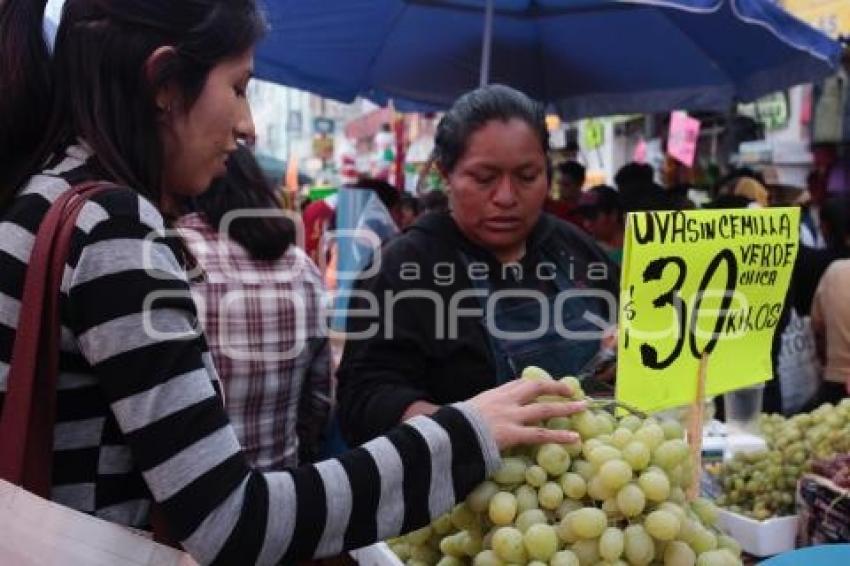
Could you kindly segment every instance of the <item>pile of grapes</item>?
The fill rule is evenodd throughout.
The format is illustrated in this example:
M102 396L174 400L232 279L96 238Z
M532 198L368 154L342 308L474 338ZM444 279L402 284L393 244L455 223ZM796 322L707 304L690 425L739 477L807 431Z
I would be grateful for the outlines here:
M502 467L449 513L424 528L388 542L392 551L409 566L499 566L518 563L539 566L590 566L603 565L732 566L741 564L739 543L714 529L717 511L713 503L701 498L687 504L685 492L691 479L690 452L680 423L630 415L617 419L598 402L591 402L588 410L568 418L555 418L546 423L549 428L576 430L582 441L566 445L553 444L511 450L504 454ZM528 367L522 378L552 379L540 369ZM574 399L585 398L576 379L569 377L562 379L573 387Z
M810 413L799 414L789 418L778 415L761 415L760 430L767 444L768 450L747 454L738 454L729 462L723 465L720 474L720 481L724 491L717 503L735 512L760 520L776 516L789 515L795 513L795 491L797 482L803 473L811 471L814 460L827 458L838 453L850 452L850 399L845 399L838 405L825 404Z

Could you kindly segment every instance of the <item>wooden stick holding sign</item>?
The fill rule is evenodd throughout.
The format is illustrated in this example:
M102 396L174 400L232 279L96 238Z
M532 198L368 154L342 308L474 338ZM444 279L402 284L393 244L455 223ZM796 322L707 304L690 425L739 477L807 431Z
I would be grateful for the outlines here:
M697 374L697 391L695 400L691 407L688 430L688 437L691 453L692 473L691 482L687 494L688 500L692 501L698 497L700 492L700 481L702 470L702 461L701 457L702 449L703 427L705 408L705 386L709 354L703 351Z

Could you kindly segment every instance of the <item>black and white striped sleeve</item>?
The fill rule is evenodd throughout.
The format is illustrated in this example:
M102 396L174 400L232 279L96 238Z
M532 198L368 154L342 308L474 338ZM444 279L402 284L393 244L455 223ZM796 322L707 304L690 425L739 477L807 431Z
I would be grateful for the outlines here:
M186 279L169 243L158 235L162 228L144 200L134 195L117 196L118 203L102 203L107 210L117 206L124 211L99 222L88 234L70 282L69 301L70 317L81 351L92 366L106 398L132 452L134 463L164 512L172 532L199 562L223 564L273 564L285 560L334 555L419 527L447 510L497 467L500 458L484 422L470 405L463 403L441 409L433 418L421 417L337 459L285 472L262 474L249 468L206 368L204 341L196 332L196 311Z

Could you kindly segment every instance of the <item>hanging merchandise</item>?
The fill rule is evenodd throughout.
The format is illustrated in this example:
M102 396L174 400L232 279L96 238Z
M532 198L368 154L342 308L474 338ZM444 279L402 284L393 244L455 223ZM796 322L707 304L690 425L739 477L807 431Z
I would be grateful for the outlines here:
M850 96L848 96L848 75L843 70L833 76L828 78L820 85L815 87L814 97L815 101L812 141L816 143L840 143L844 141L850 141L850 132L848 127L850 111Z

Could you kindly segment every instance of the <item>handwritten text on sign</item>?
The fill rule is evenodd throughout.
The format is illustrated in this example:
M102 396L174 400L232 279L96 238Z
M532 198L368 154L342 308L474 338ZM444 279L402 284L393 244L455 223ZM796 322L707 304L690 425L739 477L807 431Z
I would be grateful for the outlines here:
M709 353L706 394L713 395L772 379L771 344L780 319L798 247L799 210L790 208L633 213L629 214L622 277L617 398L649 412L691 403L696 396L696 376L703 351Z

